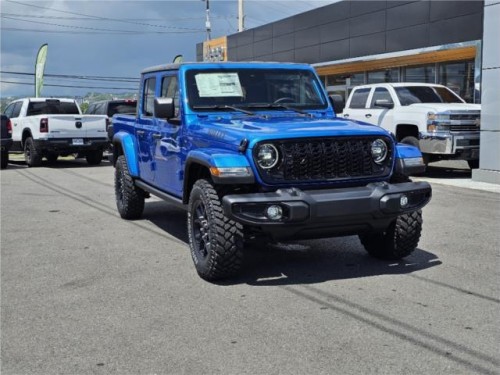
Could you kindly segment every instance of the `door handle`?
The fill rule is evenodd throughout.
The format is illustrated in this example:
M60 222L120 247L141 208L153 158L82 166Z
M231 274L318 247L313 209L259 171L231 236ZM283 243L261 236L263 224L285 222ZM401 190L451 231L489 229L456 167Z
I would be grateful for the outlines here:
M141 130L136 130L136 134L141 136L145 134L145 131Z
M366 114L365 116L366 118L370 118L373 116L370 114Z
M349 114L344 114L343 116L344 118L348 118L349 116Z
M152 139L161 139L162 137L161 133L153 133L152 137L154 138Z

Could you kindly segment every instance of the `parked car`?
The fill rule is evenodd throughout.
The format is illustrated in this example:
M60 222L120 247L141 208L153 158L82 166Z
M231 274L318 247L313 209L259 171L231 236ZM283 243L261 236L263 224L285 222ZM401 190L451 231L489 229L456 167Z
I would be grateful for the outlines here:
M343 114L345 118L366 122L377 125L395 134L397 141L409 144L418 147L423 154L425 163L446 159L466 160L471 168L479 168L480 113L480 105L467 103L451 90L442 85L419 83L382 83L359 86L354 89L349 96Z
M9 150L12 145L12 125L11 121L8 116L2 114L1 117L1 169L7 168L9 160Z
M114 138L115 191L118 213L125 219L139 219L143 212L146 198L153 194L187 211L187 226L190 250L196 270L201 277L210 281L234 275L241 266L243 248L251 241L262 239L282 240L339 236L357 234L368 253L378 258L397 259L410 255L417 247L422 227L422 209L431 199L431 186L426 182L411 182L406 175L425 168L420 151L414 147L396 143L390 133L376 126L336 118L320 81L310 65L275 63L185 63L153 67L142 72L137 115L114 115Z
M113 134L113 130L112 119L115 114L136 114L137 100L133 99L116 99L114 100L107 100L95 102L90 104L86 112L88 114L107 115L106 128L109 140L111 141Z
M103 150L107 145L106 122L106 116L90 115L82 115L79 107L75 100L60 98L25 98L14 101L7 106L4 112L12 121L13 131L12 137L13 141L12 151L24 151L26 163L32 168L40 165L44 156L49 162L55 162L60 155L66 156L74 153L86 157L88 163L95 166L101 162L103 155Z

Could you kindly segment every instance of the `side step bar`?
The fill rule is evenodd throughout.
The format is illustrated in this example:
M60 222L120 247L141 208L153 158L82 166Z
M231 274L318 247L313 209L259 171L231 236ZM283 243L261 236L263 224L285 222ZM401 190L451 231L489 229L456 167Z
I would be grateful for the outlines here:
M182 200L169 194L162 191L154 187L139 180L135 180L135 185L140 188L156 196L177 207L182 209L187 210L187 205L182 202Z

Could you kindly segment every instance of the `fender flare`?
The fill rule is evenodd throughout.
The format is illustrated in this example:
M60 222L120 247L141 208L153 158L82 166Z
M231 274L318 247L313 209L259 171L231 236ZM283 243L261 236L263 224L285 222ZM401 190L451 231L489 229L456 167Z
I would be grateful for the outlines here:
M116 163L116 160L120 154L124 155L126 160L129 172L131 176L136 178L140 176L139 173L137 150L135 137L128 133L120 131L114 135L113 139L114 151L114 163Z

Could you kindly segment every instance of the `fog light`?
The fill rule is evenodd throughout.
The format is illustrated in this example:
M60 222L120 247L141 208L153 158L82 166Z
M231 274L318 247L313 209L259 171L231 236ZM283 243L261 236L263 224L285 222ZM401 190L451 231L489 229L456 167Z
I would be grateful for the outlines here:
M409 201L408 202L408 197L406 195L402 195L400 198L400 206L404 208L405 207L408 205Z
M267 217L271 220L280 220L282 217L283 213L282 208L278 205L271 205L273 206L269 206L266 210L266 213Z

